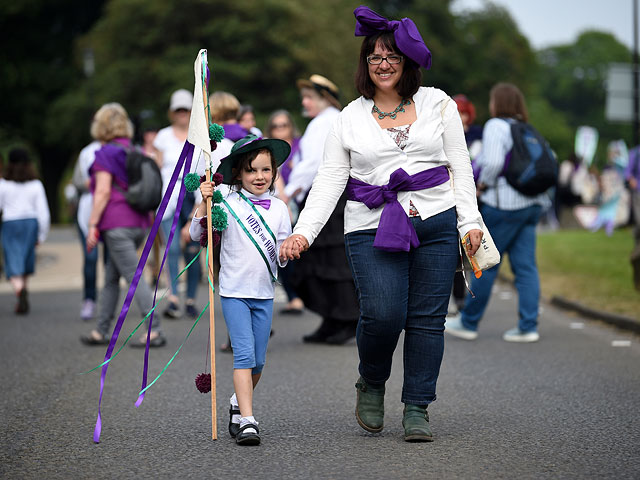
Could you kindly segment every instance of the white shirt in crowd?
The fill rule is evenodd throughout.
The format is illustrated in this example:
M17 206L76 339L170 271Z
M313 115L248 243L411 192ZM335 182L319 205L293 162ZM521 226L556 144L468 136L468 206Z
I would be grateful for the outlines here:
M160 129L154 140L153 145L162 155L162 162L161 173L163 181L163 197L165 193L177 164L185 142L176 137L171 126ZM173 190L163 218L165 220L172 217L175 212L178 200L181 182L183 181L183 177L181 173ZM190 170L190 172L194 172L201 176L205 174L205 156L201 153L199 149L195 149ZM199 190L196 190L196 201L199 202Z
M36 179L25 182L17 182L9 180L0 179L0 210L2 213L2 221L5 222L14 220L33 219L37 219L38 225L38 242L42 243L46 240L50 226L50 213L44 187L41 181Z
M311 187L313 181L322 162L325 142L330 131L334 121L340 112L337 108L331 106L325 109L310 122L300 140L300 145L298 160L294 165L285 188L285 194L290 198L296 190L301 190L295 197L296 201L301 202Z
M449 168L453 180L432 188L411 192L399 192L397 198L407 215L412 201L423 220L456 206L458 232L462 238L470 229L479 229L481 218L477 205L472 169L461 122L455 102L442 91L434 88L421 87L413 97L417 118L411 127L411 131L404 150L400 149L386 131L379 126L372 114L373 101L360 97L349 104L339 115L334 123L324 148L324 159L315 179L305 207L294 229L294 233L303 235L311 244L331 214L350 176L372 185L385 185L394 171L401 167L410 175L443 165ZM355 231L377 228L384 205L372 210L361 202L347 201L345 209L345 234Z
M219 274L219 294L224 297L264 299L270 299L274 297L274 291L275 287L268 269L262 257L253 243L223 203L219 205L227 212L228 220L228 227L222 232L220 262L221 266ZM269 210L260 206L256 207L276 237L275 258L267 255L273 275L277 275L277 266L285 266L287 262L280 263L279 252L281 244L291 233L291 225L288 210L284 202L273 196L268 192L257 197L244 189L241 191L247 198L270 199L271 203ZM225 199L241 220L245 219L250 215L257 217L249 204L239 196L237 192L232 192ZM194 217L190 226L190 237L195 241L199 241L201 235L204 230L200 224L201 217ZM267 239L271 238L268 233L264 232ZM254 237L261 245L261 239ZM253 232L250 227L248 231Z
M540 205L544 208L548 208L552 204L546 192L533 197L523 195L508 184L505 177L501 175L507 153L513 148L513 142L510 124L506 120L499 118L492 118L485 125L483 131L482 150L477 159L478 165L481 169L478 183L483 183L488 187L481 196L481 201L490 206L504 210L514 210L526 208L535 205Z
M88 228L89 220L93 204L93 196L90 190L86 187L86 183L90 178L89 169L94 163L96 151L100 149L102 145L99 141L95 140L82 149L79 155L73 174L73 182L80 194L78 202L77 217L78 225L85 237L88 235Z

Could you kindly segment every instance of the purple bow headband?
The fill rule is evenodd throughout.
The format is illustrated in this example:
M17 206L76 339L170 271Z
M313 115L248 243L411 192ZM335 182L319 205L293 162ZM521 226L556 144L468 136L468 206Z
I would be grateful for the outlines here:
M426 69L430 69L431 65L431 53L425 44L414 22L408 18L404 18L400 21L394 20L389 20L381 16L366 6L359 6L353 11L356 18L355 36L368 36L387 31L393 32L396 43L401 53L402 53Z

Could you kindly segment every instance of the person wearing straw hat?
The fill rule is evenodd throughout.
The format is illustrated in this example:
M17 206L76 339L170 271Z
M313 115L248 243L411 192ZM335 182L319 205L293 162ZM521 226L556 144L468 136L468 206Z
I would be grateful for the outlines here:
M427 408L436 398L436 385L444 350L444 323L454 276L459 258L459 238L469 234L468 252L474 255L482 239L481 218L477 205L471 165L460 118L455 102L440 89L421 87L422 75L420 68L431 68L431 54L412 19L390 21L365 6L355 8L356 36L364 36L356 76L356 85L361 95L343 110L334 123L325 145L324 159L292 235L282 244L281 257L296 258L313 243L345 188L348 196L344 217L345 244L360 303L360 316L356 335L359 357L359 378L356 383L356 419L361 427L370 432L381 432L385 425L384 410L385 384L391 373L392 358L400 335L404 329L404 379L402 392L404 439L411 442L433 441Z
M322 317L321 323L315 331L303 337L303 342L314 343L344 344L354 337L359 314L354 282L345 256L343 230L344 221L343 214L347 196L343 195L339 200L330 218L307 255L297 263L290 279L292 285L304 303L306 307ZM297 84L300 90L305 114L312 119L300 141L300 160L294 165L285 188L285 199L294 198L299 205L300 209L304 207L306 197L322 161L325 142L332 126L341 108L338 89L334 83L321 75L315 74L308 79L298 80Z
M260 379L265 362L273 311L273 302L278 266L284 267L287 262L278 259L278 248L291 232L290 220L287 206L279 199L272 195L278 167L289 157L290 147L286 141L275 139L264 139L250 134L236 142L228 156L222 159L213 182L203 182L200 189L203 199L195 213L190 228L190 236L195 241L206 235L207 198L212 198L214 205L211 212L213 225L221 228L219 290L223 312L232 345L234 361L233 381L235 392L230 399L230 411L229 432L239 445L258 445L260 441L258 423L253 415L253 390ZM230 185L231 192L224 198L218 191L214 197L214 184L221 180L223 184ZM227 218L221 221L220 215L223 211Z

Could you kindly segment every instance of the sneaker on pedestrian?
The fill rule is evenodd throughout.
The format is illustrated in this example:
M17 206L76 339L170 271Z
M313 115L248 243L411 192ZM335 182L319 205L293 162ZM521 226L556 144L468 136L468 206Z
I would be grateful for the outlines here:
M164 316L169 318L176 319L180 318L181 314L179 308L177 304L173 302L169 302L169 304L167 308L164 312Z
M503 336L503 340L510 342L529 343L538 341L540 337L537 331L533 331L525 333L521 332L517 327L506 331Z
M93 318L95 313L95 302L91 299L85 299L83 302L80 314L80 316L83 321L87 321Z
M447 317L445 324L445 331L453 336L467 340L475 340L478 336L477 331L472 330L465 327L464 326L461 321L461 315L459 314L452 317Z
M187 303L185 307L185 312L189 317L194 319L198 317L199 313L196 308L194 304L190 303Z

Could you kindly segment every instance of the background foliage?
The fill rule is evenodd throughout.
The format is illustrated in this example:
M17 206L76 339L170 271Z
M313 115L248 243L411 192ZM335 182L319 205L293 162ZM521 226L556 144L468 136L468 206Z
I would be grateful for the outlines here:
M345 104L356 97L353 80L361 40L353 36L354 20L352 10L361 3L344 0L159 0L57 0L28 0L0 3L0 93L3 103L0 119L0 153L19 142L28 146L39 160L53 215L57 216L59 191L82 146L89 142L89 124L92 114L103 102L121 101L138 126L164 126L170 93L177 88L193 89L193 61L200 48L208 48L212 73L212 89L231 91L244 103L253 104L262 123L273 109L285 107L301 119L296 79L320 72L338 84ZM493 84L501 80L517 83L526 95L532 123L544 134L562 159L571 152L576 127L585 124L598 128L601 134L600 158L604 157L607 141L618 137L631 142L630 125L610 124L604 118L605 79L608 62L629 62L632 54L611 35L600 32L585 32L571 45L559 45L535 53L506 10L487 2L481 11L452 15L449 0L373 0L367 4L386 17L414 19L433 54L433 68L424 72L424 84L439 87L451 95L464 92L476 105L480 125L487 119L488 92ZM92 52L95 62L95 73L89 77L83 72L85 53Z

